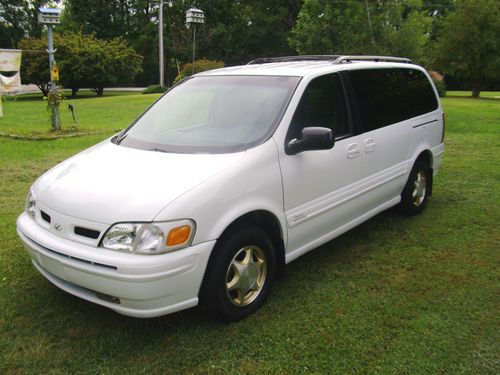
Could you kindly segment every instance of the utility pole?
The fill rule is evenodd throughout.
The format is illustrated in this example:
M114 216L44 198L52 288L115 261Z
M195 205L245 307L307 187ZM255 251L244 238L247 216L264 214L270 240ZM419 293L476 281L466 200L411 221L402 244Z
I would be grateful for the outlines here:
M159 83L160 87L164 87L164 55L163 32L163 7L164 1L160 0L159 17Z
M193 40L192 57L192 75L194 74L195 70L195 54L196 36L196 24L193 24Z

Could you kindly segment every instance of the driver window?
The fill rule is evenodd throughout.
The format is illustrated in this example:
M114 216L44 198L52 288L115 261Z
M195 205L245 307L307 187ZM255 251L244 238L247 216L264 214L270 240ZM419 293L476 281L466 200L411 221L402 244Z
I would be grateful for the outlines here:
M302 129L306 127L320 127L331 128L336 139L350 133L345 99L339 74L330 74L316 78L311 81L303 94L292 120L287 139L289 140L300 137Z

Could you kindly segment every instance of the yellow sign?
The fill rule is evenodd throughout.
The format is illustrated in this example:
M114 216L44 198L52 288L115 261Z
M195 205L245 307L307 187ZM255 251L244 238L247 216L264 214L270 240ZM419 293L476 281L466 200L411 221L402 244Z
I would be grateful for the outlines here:
M55 81L59 81L59 72L57 64L54 63L54 64L51 70L51 80Z

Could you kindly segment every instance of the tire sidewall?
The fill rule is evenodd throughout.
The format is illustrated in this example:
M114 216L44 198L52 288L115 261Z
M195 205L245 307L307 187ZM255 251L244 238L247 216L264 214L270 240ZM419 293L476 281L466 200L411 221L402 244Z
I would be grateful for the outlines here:
M253 313L262 306L268 296L275 277L276 266L275 252L270 238L265 231L257 227L247 227L239 230L227 236L221 238L215 246L211 259L207 268L207 273L203 284L201 296L201 302L208 310L211 315L218 320L231 321L238 321ZM266 259L266 279L263 287L256 299L246 306L240 307L233 304L229 299L225 289L226 277L228 269L233 258L240 249L250 245L258 246L264 252Z
M411 171L407 182L403 191L401 195L402 198L400 206L400 209L403 214L411 216L418 214L423 211L427 203L428 197L429 196L431 179L429 166L422 160L418 160L413 167ZM426 186L425 195L423 200L417 207L413 202L412 196L413 190L413 185L417 175L420 172L424 172L426 181Z

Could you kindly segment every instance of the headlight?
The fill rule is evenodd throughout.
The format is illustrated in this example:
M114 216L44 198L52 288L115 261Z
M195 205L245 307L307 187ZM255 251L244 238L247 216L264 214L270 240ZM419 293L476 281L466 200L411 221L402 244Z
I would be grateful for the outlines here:
M152 223L119 223L114 225L107 231L102 240L102 247L109 249L142 254L158 254L176 250L189 246L194 236L195 230L195 225L193 221L189 220L181 220L177 221Z
M35 218L35 213L36 199L34 194L30 188L25 204L25 210L31 217Z

